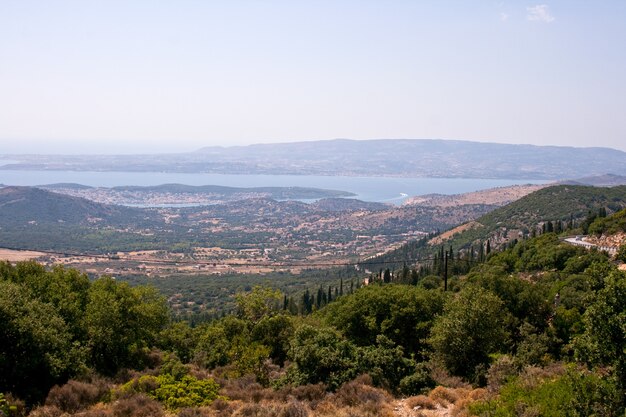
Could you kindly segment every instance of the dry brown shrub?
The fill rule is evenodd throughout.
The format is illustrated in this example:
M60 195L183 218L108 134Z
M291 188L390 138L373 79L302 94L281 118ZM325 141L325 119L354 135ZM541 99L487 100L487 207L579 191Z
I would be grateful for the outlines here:
M535 387L543 381L546 377L546 372L541 368L533 366L527 366L520 374L520 384L523 388L527 389L531 389Z
M221 398L218 398L211 403L210 407L214 410L220 411L225 410L232 407L235 403L232 401L228 401Z
M490 395L489 391L484 388L471 389L463 388L454 390L458 398L454 403L454 407L452 409L449 414L452 417L469 417L470 415L468 407L471 404L476 401L484 399Z
M526 366L519 375L521 384L525 388L530 389L536 386L544 380L546 379L564 375L567 371L567 368L561 363L552 363L544 367Z
M285 403L270 401L272 402L252 403L244 404L235 411L232 415L232 417L310 417L310 410L304 403L296 401L292 401Z
M159 417L164 415L163 409L160 403L143 394L139 394L132 397L122 399L113 404L112 408L114 417Z
M238 409L244 404L240 401L236 400L231 400L216 399L210 406L211 413L209 415L212 417L230 417Z
M369 374L362 374L358 376L351 382L353 382L364 385L374 386L373 381L373 380Z
M69 380L65 385L61 386L56 385L51 388L45 403L46 405L55 406L64 411L70 413L74 413L78 411L83 410L100 401L103 397L107 395L109 391L109 385L99 380L95 383L90 383L73 380Z
M309 417L310 413L309 409L303 402L295 401L291 401L285 405L283 409L279 415L279 417Z
M277 413L273 406L268 405L264 405L257 403L247 403L235 411L232 415L234 417L277 417Z
M330 400L320 402L314 410L312 415L316 417L336 416L340 415L337 406Z
M123 384L128 381L132 379L141 375L141 373L137 371L129 369L123 368L118 371L112 379L115 384Z
M285 402L291 399L308 402L309 406L314 409L316 408L317 404L325 399L327 394L326 387L323 383L316 384L310 384L294 387L288 386L280 389L274 393L274 399Z
M198 379L208 379L212 377L213 377L213 375L210 371L198 366L194 364L187 364L189 370L189 374L194 377Z
M86 411L74 414L75 417L111 417L111 410L98 408L94 408Z
M46 405L35 408L29 415L31 417L59 417L63 414L62 410L55 406L49 406Z
M311 417L394 417L393 409L390 404L366 404L358 406L351 406L343 407L333 402L331 397L331 399L321 402L316 409L312 412Z
M473 401L468 398L464 398L457 401L452 409L449 414L452 417L464 417L468 416L468 405L472 403Z
M161 366L163 362L165 354L161 351L157 349L153 349L145 353L142 357L142 364L147 368L153 369L157 368Z
M365 382L371 382L371 379L366 378L358 378L341 386L334 396L336 403L342 406L362 406L371 404L376 405L381 405L391 400L390 395L385 391L364 383Z
M437 385L453 388L467 387L470 385L465 382L462 378L455 376L450 375L446 369L440 365L433 363L429 365L431 372L431 377Z
M518 369L511 357L507 355L502 355L491 365L487 373L487 385L489 390L493 392L499 391L499 390L510 378L518 373Z
M459 398L456 392L452 389L441 386L438 386L429 393L429 397L440 404L446 406L449 404L454 404Z
M419 395L411 397L406 399L406 403L409 408L414 409L418 407L421 409L427 409L431 410L436 408L436 403L430 398L424 395Z
M276 393L271 389L264 388L256 382L256 378L252 375L248 375L240 378L230 379L221 378L216 380L222 387L221 393L227 397L234 400L240 400L246 403L253 402L257 403L263 400L271 400L276 397Z
M486 398L489 394L488 390L484 388L477 388L472 390L467 394L467 398L468 398L473 401L482 400Z
M195 407L190 407L188 408L184 408L179 411L177 415L177 417L206 417L210 416L208 410L205 410L201 408Z
M349 407L342 410L345 414L346 417L395 417L393 410L393 408L386 404L380 405L369 404L365 404L357 407Z

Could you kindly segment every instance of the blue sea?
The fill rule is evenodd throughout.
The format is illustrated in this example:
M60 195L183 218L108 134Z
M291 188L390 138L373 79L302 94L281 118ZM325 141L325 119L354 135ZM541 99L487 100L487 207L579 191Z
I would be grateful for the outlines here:
M399 204L410 196L437 193L450 195L497 187L520 184L542 184L548 181L536 180L439 178L354 177L346 176L280 175L239 175L196 173L130 172L100 172L0 170L0 184L30 186L60 183L74 183L98 187L108 187L128 185L147 186L174 183L190 185L215 185L237 187L259 187L268 186L285 187L296 186L348 191L356 194L355 198L367 201Z

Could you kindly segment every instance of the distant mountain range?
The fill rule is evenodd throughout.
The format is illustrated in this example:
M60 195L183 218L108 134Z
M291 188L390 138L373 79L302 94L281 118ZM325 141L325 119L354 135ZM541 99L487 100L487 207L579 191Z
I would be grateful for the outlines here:
M594 147L586 148L503 144L450 140L412 139L348 140L333 140L227 147L207 147L191 153L155 155L55 156L26 156L4 155L1 159L18 161L0 166L3 170L44 170L170 172L201 173L323 175L425 177L525 179L560 179L602 175L608 172L618 175L626 175L626 153L615 149Z
M586 185L604 187L609 187L622 185L626 185L626 176L610 174L603 175L588 177L581 178L570 180L561 181L560 184L579 185Z

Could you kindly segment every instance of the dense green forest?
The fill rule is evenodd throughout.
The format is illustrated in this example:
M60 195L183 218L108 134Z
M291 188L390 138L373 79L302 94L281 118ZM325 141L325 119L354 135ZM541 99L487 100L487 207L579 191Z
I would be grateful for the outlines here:
M0 265L0 406L5 414L41 416L139 416L150 415L219 416L257 415L268 416L394 415L396 409L407 404L423 412L445 406L457 415L502 416L531 415L624 416L626 369L626 276L605 253L574 247L560 241L555 233L545 233L535 238L523 239L503 251L485 254L485 260L454 269L453 261L446 292L442 279L408 270L383 274L366 286L349 290L343 281L337 290L312 288L296 300L295 310L281 291L265 286L246 288L235 297L236 309L230 314L194 325L187 321L173 320L165 299L152 287L132 286L106 277L92 281L77 271L60 267L48 270L33 262ZM590 227L614 227L623 214L595 219Z

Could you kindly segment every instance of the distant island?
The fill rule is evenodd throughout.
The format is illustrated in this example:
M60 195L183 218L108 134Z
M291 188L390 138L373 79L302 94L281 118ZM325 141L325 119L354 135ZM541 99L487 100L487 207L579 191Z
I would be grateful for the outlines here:
M503 144L450 140L424 139L399 139L357 140L337 139L331 140L225 147L207 147L191 153L145 155L1 155L0 160L12 161L0 166L0 170L48 170L73 171L142 172L290 175L367 176L407 177L520 179L555 180L601 175L610 172L618 175L626 175L626 153L615 149L594 147L586 148Z
M267 198L277 200L313 200L348 197L354 197L354 193L345 191L303 187L232 187L213 185L196 186L179 184L165 184L154 186L128 186L106 187L93 187L71 183L59 183L55 184L42 185L37 188L77 197L81 197L102 203L135 206L157 207L162 206L193 206L217 204L256 198Z

